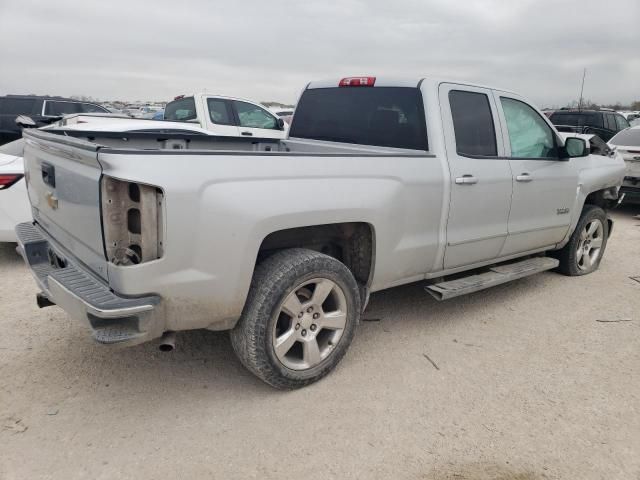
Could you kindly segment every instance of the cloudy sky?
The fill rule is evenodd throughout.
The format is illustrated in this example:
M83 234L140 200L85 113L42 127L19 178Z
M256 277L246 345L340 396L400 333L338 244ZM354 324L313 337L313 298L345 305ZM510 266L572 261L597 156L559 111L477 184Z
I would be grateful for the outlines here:
M246 97L261 101L293 102L309 80L365 74L392 76L443 76L515 90L542 106L564 105L578 97L583 67L587 68L585 97L600 103L640 101L640 0L241 0L125 0L93 1L81 0L0 0L0 93L27 93L92 96L103 99L166 100L182 93L201 91Z

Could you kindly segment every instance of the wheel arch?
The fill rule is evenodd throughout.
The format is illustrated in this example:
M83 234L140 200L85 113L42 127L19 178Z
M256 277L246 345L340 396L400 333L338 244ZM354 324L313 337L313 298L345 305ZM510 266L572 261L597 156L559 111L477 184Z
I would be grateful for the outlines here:
M344 263L352 273L361 289L363 308L366 303L373 278L375 267L375 229L372 224L365 222L341 222L336 223L312 225L282 229L270 233L264 237L259 247L255 266L274 253L289 248L304 248L326 254Z

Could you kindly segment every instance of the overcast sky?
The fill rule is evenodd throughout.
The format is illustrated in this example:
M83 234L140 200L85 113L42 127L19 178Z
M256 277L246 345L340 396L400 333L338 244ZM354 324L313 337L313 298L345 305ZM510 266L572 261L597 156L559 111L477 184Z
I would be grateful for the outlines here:
M419 77L434 75L466 80L517 91L542 106L564 105L578 97L583 67L588 68L584 96L599 103L640 101L640 0L474 0L225 0L116 0L100 1L74 0L0 0L0 94L19 93L92 96L103 99L168 100L179 94L198 91L245 97L260 101L294 102L303 86L310 80L356 75L374 75Z

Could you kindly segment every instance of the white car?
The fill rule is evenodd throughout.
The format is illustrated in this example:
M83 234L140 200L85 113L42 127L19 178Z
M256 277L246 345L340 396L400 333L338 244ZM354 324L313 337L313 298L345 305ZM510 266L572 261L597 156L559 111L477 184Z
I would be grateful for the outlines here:
M24 176L23 157L22 159L23 140L21 139L0 146L0 242L16 242L14 229L16 224L31 218L31 209L28 200Z
M190 95L180 95L166 105L164 116L165 120L194 123L215 135L226 136L277 139L285 139L287 135L287 126L286 122L263 106L253 101L239 98L227 97L202 93Z
M609 146L614 149L621 155L625 163L625 175L621 191L625 196L625 201L636 203L640 201L640 125L624 129L610 139Z

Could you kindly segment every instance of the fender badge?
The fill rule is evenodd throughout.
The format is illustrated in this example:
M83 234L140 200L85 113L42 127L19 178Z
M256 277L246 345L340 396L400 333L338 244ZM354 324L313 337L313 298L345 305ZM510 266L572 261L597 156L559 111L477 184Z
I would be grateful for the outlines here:
M58 201L57 197L54 196L52 192L47 192L45 196L48 204L50 208L54 210L58 208Z
M568 214L570 210L569 208L561 208L557 209L557 214L560 215L564 214Z

